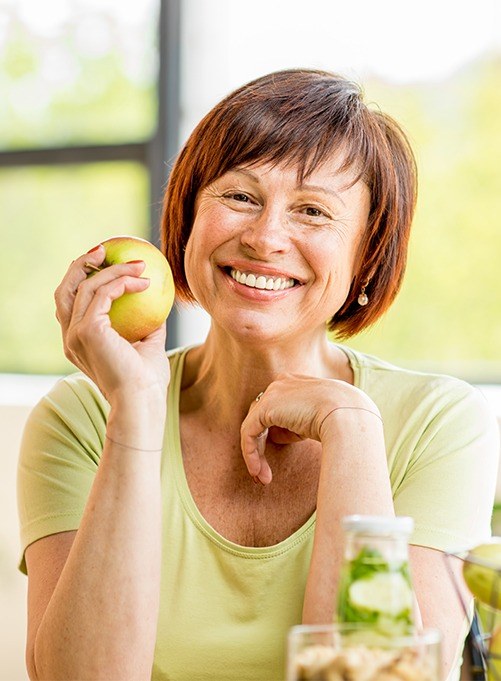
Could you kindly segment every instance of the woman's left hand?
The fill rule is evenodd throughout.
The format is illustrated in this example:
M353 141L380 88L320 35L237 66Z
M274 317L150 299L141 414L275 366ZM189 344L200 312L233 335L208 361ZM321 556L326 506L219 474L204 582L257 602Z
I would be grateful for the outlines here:
M378 408L364 392L344 381L289 374L280 374L250 406L249 412L241 426L241 446L244 459L250 475L265 484L269 484L273 476L265 455L265 449L267 438L277 444L287 444L306 439L311 439L322 442L326 423L330 415L339 409L356 409L370 412L380 418Z

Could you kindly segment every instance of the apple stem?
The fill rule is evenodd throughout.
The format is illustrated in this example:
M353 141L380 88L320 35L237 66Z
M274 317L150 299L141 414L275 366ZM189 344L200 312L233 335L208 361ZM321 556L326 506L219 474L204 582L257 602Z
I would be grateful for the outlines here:
M94 265L90 263L86 262L84 263L84 267L88 268L96 272L102 271L100 270L103 268Z

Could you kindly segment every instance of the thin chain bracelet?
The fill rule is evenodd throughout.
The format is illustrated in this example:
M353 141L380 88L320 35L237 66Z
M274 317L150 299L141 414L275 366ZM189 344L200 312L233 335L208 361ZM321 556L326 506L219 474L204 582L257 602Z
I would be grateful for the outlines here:
M377 413L369 409L361 407L340 406L329 411L327 415L323 419L319 427L319 432L320 432L324 422L330 415L339 410L345 409L358 410L364 411L369 413L379 418L382 423L383 421L382 417Z
M150 453L156 453L161 452L164 450L162 449L147 449L126 445L116 441L111 438L106 434L105 433L105 438L109 440L112 443L123 448L124 448L135 451L140 451Z

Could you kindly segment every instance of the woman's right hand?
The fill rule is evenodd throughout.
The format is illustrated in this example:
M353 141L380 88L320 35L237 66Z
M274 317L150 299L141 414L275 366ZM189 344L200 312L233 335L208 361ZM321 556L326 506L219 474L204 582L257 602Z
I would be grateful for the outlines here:
M165 355L165 324L142 340L132 345L113 329L108 315L112 302L123 294L143 291L149 286L149 280L141 277L145 267L143 260L109 266L88 278L88 273L92 270L86 264L97 267L103 263L105 256L104 246L100 245L73 261L55 293L56 316L61 326L66 357L95 382L110 404L132 390L138 395L152 393L165 396L170 376L169 365Z

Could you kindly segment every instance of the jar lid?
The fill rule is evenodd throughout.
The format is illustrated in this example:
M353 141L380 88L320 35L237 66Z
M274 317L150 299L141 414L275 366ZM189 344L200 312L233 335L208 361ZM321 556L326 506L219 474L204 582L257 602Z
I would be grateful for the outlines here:
M342 518L342 526L345 531L358 532L366 534L383 535L396 533L410 535L414 527L414 522L413 518L405 516L398 516L394 517L388 516L356 515L352 515Z

